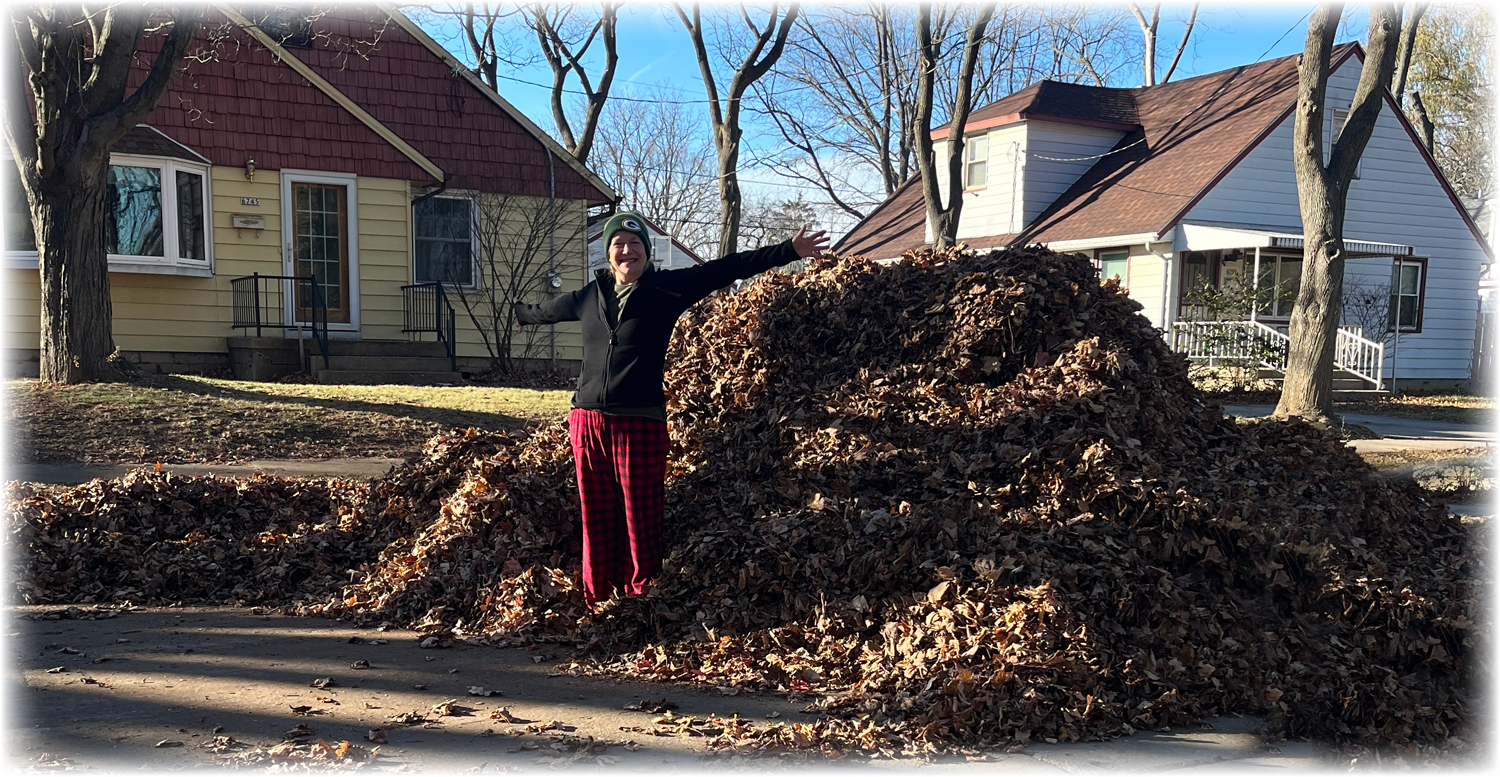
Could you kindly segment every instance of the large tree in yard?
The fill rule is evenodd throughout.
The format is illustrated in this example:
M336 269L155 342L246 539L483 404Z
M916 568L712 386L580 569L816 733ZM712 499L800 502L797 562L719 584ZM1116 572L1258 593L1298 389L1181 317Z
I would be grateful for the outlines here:
M82 5L60 3L10 7L8 13L21 64L12 62L4 93L4 131L26 196L35 234L41 297L40 377L43 381L73 383L110 378L115 371L108 361L114 349L106 245L107 179L111 147L155 108L199 28L201 11L188 4L171 9L139 3ZM133 90L128 85L132 61L139 56L151 61L145 80ZM154 56L137 51L145 35L165 32L165 41Z
M1343 235L1348 189L1361 156L1371 136L1394 72L1401 15L1393 4L1371 4L1368 48L1346 123L1334 131L1334 142L1325 164L1323 150L1325 101L1334 37L1340 21L1342 3L1322 4L1311 16L1304 52L1299 61L1299 84L1293 138L1293 156L1304 236L1304 260L1300 286L1291 317L1288 363L1276 417L1300 417L1322 425L1332 421L1332 379L1337 331L1340 322L1344 263Z
M981 4L964 40L964 55L960 66L956 93L950 118L945 160L936 159L929 127L933 113L935 75L942 53L943 41L933 36L933 3L924 3L919 6L916 20L918 81L915 132L918 165L928 220L932 227L936 248L954 246L963 202L964 139L963 132L973 103L972 83L980 49L985 39L986 28L995 11L995 3ZM944 205L939 186L940 177L947 177L948 202Z

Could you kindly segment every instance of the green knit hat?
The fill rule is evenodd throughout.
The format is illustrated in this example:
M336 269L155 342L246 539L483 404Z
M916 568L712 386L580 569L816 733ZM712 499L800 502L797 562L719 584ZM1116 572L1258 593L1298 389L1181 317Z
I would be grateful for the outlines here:
M607 257L610 241L614 234L621 231L632 232L639 236L645 247L646 257L650 260L652 253L652 242L651 237L646 228L646 221L640 214L632 212L622 212L614 215L605 224L602 235L603 243Z

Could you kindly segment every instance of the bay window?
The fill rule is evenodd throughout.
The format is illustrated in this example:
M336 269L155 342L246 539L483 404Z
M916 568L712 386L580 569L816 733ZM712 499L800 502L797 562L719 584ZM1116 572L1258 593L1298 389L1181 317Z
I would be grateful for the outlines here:
M110 271L211 276L211 229L207 166L178 159L113 155L106 177L104 239ZM0 163L5 169L0 178L5 210L4 246L8 267L35 269L36 253L29 209L13 160L7 155Z

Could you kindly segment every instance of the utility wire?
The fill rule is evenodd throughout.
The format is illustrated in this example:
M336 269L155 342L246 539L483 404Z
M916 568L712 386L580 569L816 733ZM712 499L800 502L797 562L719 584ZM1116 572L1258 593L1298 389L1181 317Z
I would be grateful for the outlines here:
M1212 94L1192 110L1176 121L1168 131L1169 133L1190 117L1206 106L1222 93L1248 68L1264 61L1267 55L1312 14L1310 10L1285 32L1252 63L1243 66ZM1146 141L1145 136L1127 145L1098 155L1072 158L1061 158L1031 155L1030 158L1061 162L1074 162L1094 160L1125 151Z

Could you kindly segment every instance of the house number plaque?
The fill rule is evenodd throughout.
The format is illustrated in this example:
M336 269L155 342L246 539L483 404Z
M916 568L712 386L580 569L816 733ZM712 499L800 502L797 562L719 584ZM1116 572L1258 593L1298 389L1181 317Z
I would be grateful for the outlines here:
M261 203L257 197L241 197L241 205L253 206L257 206Z

